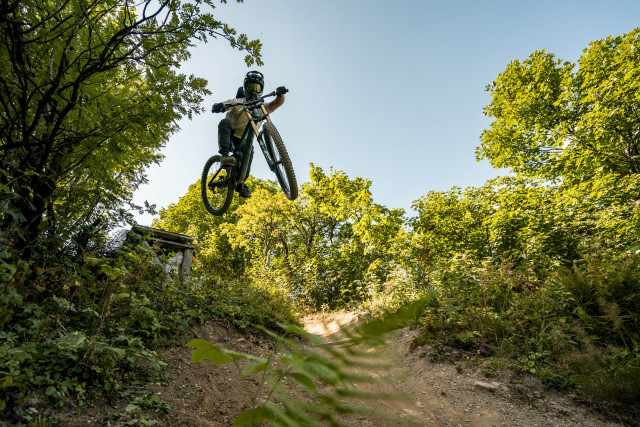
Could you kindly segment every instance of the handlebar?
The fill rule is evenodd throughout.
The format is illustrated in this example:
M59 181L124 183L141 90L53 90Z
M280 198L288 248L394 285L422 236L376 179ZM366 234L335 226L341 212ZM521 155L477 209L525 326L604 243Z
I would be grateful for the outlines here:
M256 107L262 104L266 98L270 97L275 96L275 90L270 93L262 96L254 100L252 100L230 104L224 104L226 109L235 106L252 107Z
M262 104L263 104L265 99L276 95L275 90L270 93L262 96L254 100L247 101L234 103L224 104L225 110L229 109L229 108L237 106L241 106L247 108L252 108L257 107ZM285 93L289 91L287 89Z

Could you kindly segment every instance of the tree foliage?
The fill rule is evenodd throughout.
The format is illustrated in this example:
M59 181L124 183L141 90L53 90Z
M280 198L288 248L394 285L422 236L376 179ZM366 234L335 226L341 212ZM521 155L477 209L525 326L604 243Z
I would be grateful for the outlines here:
M496 262L507 260L515 262L533 260L547 264L561 263L579 258L579 250L586 250L590 238L599 226L602 230L606 225L595 209L569 192L559 192L557 188L551 188L538 182L508 177L492 180L480 188L469 187L463 190L455 187L451 191L438 192L432 191L413 203L418 215L411 221L418 247L423 248L425 261L431 265L452 259L455 255L464 254L476 260L490 259ZM619 229L621 218L608 218L615 221L616 225L609 224L610 228Z
M626 419L637 419L637 408L631 407L640 394L636 379L640 368L638 349L638 306L631 304L640 290L637 271L640 243L639 133L640 29L627 34L592 42L576 64L564 62L543 51L534 52L525 61L512 61L488 88L492 101L484 110L493 120L489 129L483 131L477 157L489 159L493 166L510 168L514 175L490 181L482 187L430 193L413 203L419 215L411 221L419 250L426 251L425 266L430 285L438 291L438 301L424 313L422 335L418 343L436 341L467 350L491 348L498 356L513 359L516 366L541 377L546 384L561 388L577 387L578 392L619 404L631 411Z
M232 244L226 232L227 224L234 224L240 220L239 208L248 201L236 196L225 216L212 216L205 209L202 203L200 181L190 185L186 194L180 198L178 202L160 210L158 218L151 224L155 227L173 232L185 234L193 237L196 248L196 257L198 261L193 268L201 271L208 276L218 278L241 277L248 264L250 256L246 251ZM271 183L251 177L248 182L254 192L259 192L264 189L275 193L276 189Z
M284 284L295 294L300 296L308 303L318 308L324 305L331 307L354 300L361 301L365 292L365 282L370 279L385 280L398 235L403 233L404 213L400 210L390 210L373 202L369 188L370 181L360 178L351 179L342 172L333 172L328 176L319 168L312 166L310 173L310 182L302 186L302 196L299 203L291 204L280 194L273 196L264 192L239 210L242 216L238 223L228 228L231 241L252 251L251 273L261 280L269 279L276 284Z
M494 119L490 127L481 134L482 143L477 152L479 158L487 158L495 167L507 167L529 182L540 179L552 186L543 211L553 226L544 233L563 234L584 250L596 242L615 249L634 247L638 243L640 156L639 84L640 80L640 28L629 33L592 42L575 64L556 59L552 53L536 51L523 61L514 60L487 89L491 94L491 102L485 109L485 114ZM530 193L513 207L527 205L536 195Z
M479 158L487 158L495 167L507 167L525 176L538 177L553 181L560 180L575 184L612 174L620 178L637 176L640 172L640 116L638 112L638 97L640 86L640 28L629 33L592 42L575 64L561 61L545 51L536 51L523 61L514 60L487 89L491 94L491 102L485 109L485 114L494 119L489 130L484 131L481 137L482 143L477 152Z
M177 232L190 232L197 237L199 268L209 268L212 274L226 275L231 269L237 274L244 274L252 283L274 289L283 289L313 307L335 307L352 302L362 301L371 288L382 286L394 269L404 268L401 260L409 258L409 247L406 233L404 212L399 209L389 209L373 202L370 190L371 181L360 178L351 179L341 171L332 171L328 176L319 167L311 166L310 181L302 186L301 196L292 204L273 183L255 180L250 185L254 188L252 198L239 203L235 201L228 215L222 219L212 218L201 206L198 183L191 186L189 192L176 204L162 211L156 225Z
M42 235L55 236L57 244L72 237L82 240L77 233L84 229L101 228L123 217L134 190L145 181L144 167L161 159L158 150L178 128L177 121L182 117L201 112L202 97L208 93L205 79L178 73L179 64L190 56L189 48L196 43L219 37L227 39L233 47L248 51L247 64L260 63L260 42L249 40L212 16L211 12L215 6L212 0L189 2L175 0L130 2L121 0L89 1L64 0L60 2L27 0L0 3L0 189L3 195L0 210L4 240L20 248L34 245Z

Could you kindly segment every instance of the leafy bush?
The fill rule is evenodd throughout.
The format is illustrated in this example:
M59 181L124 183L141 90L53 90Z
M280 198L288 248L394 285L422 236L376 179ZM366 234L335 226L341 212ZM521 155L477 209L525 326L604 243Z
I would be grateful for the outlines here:
M437 302L428 306L422 319L422 334L413 345L431 342L441 342L466 349L489 345L498 356L512 360L516 367L541 377L546 384L564 388L575 384L590 397L627 405L640 399L640 388L633 384L638 373L640 312L638 305L640 298L640 256L600 254L577 263L571 268L559 267L540 276L535 274L535 270L525 265L516 266L508 263L476 262L467 257L456 257L435 278L434 283L438 293Z
M369 277L366 281L366 295L360 307L374 315L385 315L395 311L402 307L415 301L421 299L434 296L433 291L424 286L417 285L413 276L404 268L396 264L391 270L385 282L380 283L374 278Z
M40 390L58 408L74 399L80 406L90 393L126 394L130 384L159 375L163 364L154 349L160 345L167 344L178 334L186 332L190 325L211 318L222 318L240 327L257 324L273 327L279 322L296 323L292 304L285 298L275 293L253 288L239 281L228 282L196 276L182 282L164 270L163 258L144 242L123 245L109 253L86 253L80 257L65 255L51 257L47 266L33 268L26 263L14 276L14 281L0 292L0 408L4 409L3 417L17 421L30 405L32 390Z

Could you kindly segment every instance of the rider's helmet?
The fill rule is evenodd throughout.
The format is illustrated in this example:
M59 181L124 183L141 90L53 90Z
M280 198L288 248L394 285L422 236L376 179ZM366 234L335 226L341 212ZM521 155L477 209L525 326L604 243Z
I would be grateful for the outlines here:
M244 81L244 91L246 98L250 100L258 97L262 94L264 86L264 79L263 74L257 71L251 71L246 74Z

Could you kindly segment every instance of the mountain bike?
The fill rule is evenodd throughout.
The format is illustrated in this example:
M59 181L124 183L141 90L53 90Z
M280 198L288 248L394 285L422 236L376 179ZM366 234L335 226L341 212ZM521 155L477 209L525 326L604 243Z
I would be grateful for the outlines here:
M208 212L214 215L221 215L227 211L232 202L236 185L243 183L247 177L247 172L253 153L253 142L255 135L271 171L275 173L281 188L289 200L295 200L298 195L298 187L294 171L287 151L279 133L269 116L264 105L265 98L275 96L275 91L256 99L234 103L225 104L227 109L236 106L241 106L249 118L249 122L244 131L239 143L234 147L230 163L223 164L221 155L215 155L208 159L203 169L201 181L201 192L204 205ZM258 125L263 122L262 130L258 132Z

